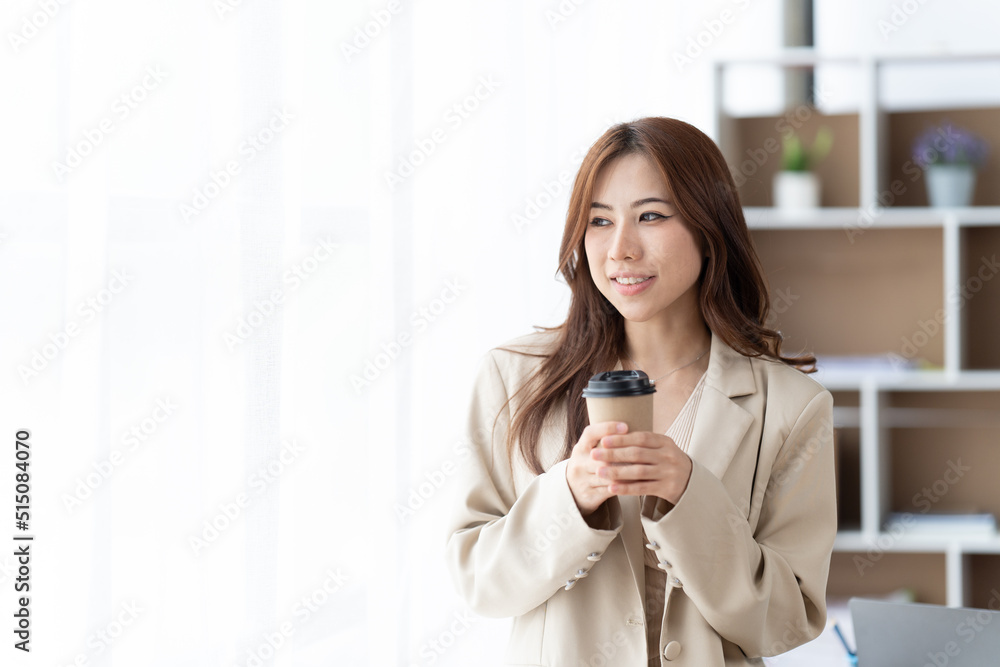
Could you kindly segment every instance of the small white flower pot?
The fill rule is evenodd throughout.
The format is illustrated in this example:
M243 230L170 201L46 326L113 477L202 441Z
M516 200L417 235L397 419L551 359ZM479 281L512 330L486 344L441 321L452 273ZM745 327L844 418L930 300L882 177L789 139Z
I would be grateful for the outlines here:
M773 182L773 203L776 208L791 210L813 209L818 207L820 202L820 183L815 173L806 171L780 171L775 174Z
M934 164L928 166L925 170L925 180L927 188L929 202L932 207L962 207L971 205L976 179L976 169L969 165Z

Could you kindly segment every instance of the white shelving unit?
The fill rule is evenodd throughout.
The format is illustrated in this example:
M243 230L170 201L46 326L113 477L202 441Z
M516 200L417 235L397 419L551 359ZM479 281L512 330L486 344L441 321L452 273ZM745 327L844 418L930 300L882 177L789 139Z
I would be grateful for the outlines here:
M908 563L907 555L920 555L913 578L932 577L945 592L943 600L923 599L955 606L973 606L983 599L983 587L1000 589L1000 537L892 534L882 527L889 512L910 510L892 495L898 472L893 467L906 457L892 450L912 442L917 451L928 451L926 442L913 434L921 430L951 435L942 439L941 450L979 456L996 472L1000 469L1000 364L970 363L967 303L944 298L943 363L935 370L859 371L823 369L823 356L816 350L821 370L813 376L848 404L834 407L835 428L856 434L859 505L858 525L840 531L834 548L838 567L831 570L831 595L880 594L882 582L898 584L900 563ZM843 232L876 230L898 233L901 244L908 241L907 230L939 231L941 265L927 268L941 275L943 295L952 295L970 280L971 259L976 253L1000 255L1000 205L949 209L884 206L878 199L889 183L889 113L879 97L885 71L895 65L1000 63L1000 54L927 55L825 59L808 49L793 49L766 59L715 62L715 137L735 172L746 148L739 135L739 118L729 115L724 104L725 74L730 67L752 65L797 70L834 65L852 69L860 82L857 107L857 206L826 207L805 212L788 212L766 207L747 206L744 213L755 238L773 240L787 231L801 235ZM875 566L851 580L850 559L857 557L879 560L886 554L900 555L891 567ZM977 499L1000 516L1000 484L979 488ZM1000 314L1000 288L985 290L975 307ZM964 100L954 108L998 109L997 102L984 95L981 105ZM954 397L966 396L979 407L955 406ZM983 437L995 444L997 454L984 454ZM919 466L903 484L919 483ZM904 300L918 296L904 293L883 297ZM983 248L971 248L972 240L984 244ZM951 405L934 408L936 399ZM877 326L878 322L863 322L856 326ZM991 146L993 154L1000 153L1000 145ZM952 108L945 100L940 108Z

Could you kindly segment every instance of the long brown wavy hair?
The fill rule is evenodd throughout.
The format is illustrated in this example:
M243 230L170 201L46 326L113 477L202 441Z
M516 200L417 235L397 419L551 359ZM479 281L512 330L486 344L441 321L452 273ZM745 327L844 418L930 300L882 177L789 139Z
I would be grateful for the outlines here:
M704 319L712 333L745 356L769 356L809 374L816 371L814 355L782 356L782 334L765 326L771 309L767 285L745 220L734 180L718 147L707 135L686 122L666 117L649 117L612 125L589 149L575 178L560 248L558 268L573 293L566 321L555 327L534 327L540 330L560 332L551 351L539 355L502 347L498 348L545 359L514 395L525 391L526 397L512 416L506 439L507 457L512 464L516 442L521 455L536 475L545 472L537 450L538 439L546 416L563 400L567 401L567 426L563 457L567 459L588 421L582 392L592 374L613 368L624 353L626 340L623 317L597 288L590 274L584 240L589 218L594 184L600 169L614 159L628 154L642 154L657 166L672 195L677 213L703 237L708 254L699 277L699 301Z

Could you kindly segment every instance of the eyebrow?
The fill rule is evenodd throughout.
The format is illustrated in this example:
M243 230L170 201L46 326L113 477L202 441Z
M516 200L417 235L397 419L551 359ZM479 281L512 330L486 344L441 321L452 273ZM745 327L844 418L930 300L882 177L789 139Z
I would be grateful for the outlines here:
M657 202L672 206L672 203L666 200L654 197L650 197L634 201L631 206L633 208L637 208L649 203ZM611 206L600 202L595 201L591 203L591 208L597 208L601 209L612 210Z

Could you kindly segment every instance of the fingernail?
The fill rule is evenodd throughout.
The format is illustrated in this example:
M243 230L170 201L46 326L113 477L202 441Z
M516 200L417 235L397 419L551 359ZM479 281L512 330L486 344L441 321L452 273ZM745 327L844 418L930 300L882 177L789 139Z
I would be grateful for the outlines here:
M619 422L617 428L617 432L620 433L625 433L627 429L627 425L624 423Z

